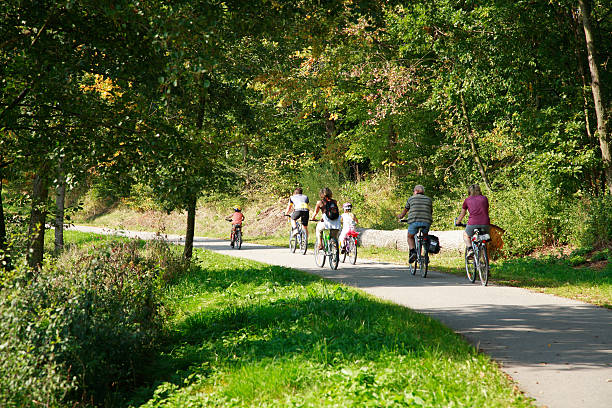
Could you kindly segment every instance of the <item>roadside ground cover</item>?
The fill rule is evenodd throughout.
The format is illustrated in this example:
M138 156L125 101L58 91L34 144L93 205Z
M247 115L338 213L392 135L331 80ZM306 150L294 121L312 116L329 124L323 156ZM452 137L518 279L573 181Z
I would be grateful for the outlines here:
M568 255L561 254L538 257L517 257L492 261L490 283L494 284L519 287L583 301L612 309L612 266L610 249L591 253L591 259L586 259L584 251L579 249ZM431 257L431 269L460 276L465 276L463 255L458 253L443 253ZM360 248L358 257L402 264L406 263L406 253L390 248ZM122 220L132 219L131 215L118 211L111 211L107 216L96 219L88 224L125 228ZM287 246L287 237L278 234L267 236L260 235L256 236L249 235L248 228L244 237L245 241L264 245ZM199 227L198 234L219 238L225 238L227 234L220 226L208 231L204 227L210 223L206 222ZM170 228L163 232L182 234L183 224L176 223L175 229ZM314 229L310 227L310 247L312 247ZM154 230L153 226L141 228L145 230ZM599 261L596 265L586 261ZM137 230L138 226L129 225Z
M190 268L180 255L179 248L160 241L140 241L67 231L65 249L57 254L49 250L42 268L37 270L28 269L23 258L17 259L12 270L0 274L0 406L26 408L33 407L118 406L123 394L141 384L142 367L159 348L160 342L164 337L164 308L160 301L161 290L172 280ZM52 248L51 234L48 230L47 245Z
M491 260L491 269L490 284L519 287L582 301L607 308L612 308L612 257L609 250L592 252L589 257L585 257L584 251L577 250L567 255L560 254L537 257L521 257ZM432 270L453 274L459 276L465 276L463 253L444 252L430 257ZM357 257L400 264L407 264L407 253L391 248L359 247ZM244 240L254 243L276 246L287 246L287 239L283 237L248 237ZM310 245L312 247L314 232L311 232Z
M205 251L197 251L196 267L167 287L162 302L168 310L167 330L171 333L164 351L151 361L149 386L140 388L133 396L130 406L161 407L197 407L356 406L433 406L526 407L531 405L487 356L480 354L452 331L434 320L405 308L381 301L357 291L299 271L237 259Z

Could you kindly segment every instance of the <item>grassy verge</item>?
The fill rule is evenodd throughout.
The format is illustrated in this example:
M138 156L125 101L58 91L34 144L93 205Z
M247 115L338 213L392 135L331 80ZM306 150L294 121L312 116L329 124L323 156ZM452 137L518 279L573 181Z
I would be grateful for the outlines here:
M431 406L528 407L529 401L515 391L505 376L486 356L479 354L457 335L434 320L401 307L377 300L360 292L294 270L231 258L204 251L197 251L198 265L167 288L162 302L169 312L167 327L171 335L165 351L151 361L149 385L140 389L133 395L131 406L162 407L246 407L307 406L313 407L338 406Z
M519 287L578 300L612 309L612 263L603 261L598 267L586 266L572 266L571 257L560 257L549 256L537 258L528 257L522 258L502 259L491 262L491 284ZM453 274L459 276L465 276L464 261L463 256L459 254L446 252L431 256L430 268L436 271ZM357 257L400 264L406 264L408 253L389 248L361 247ZM273 237L253 237L249 241L267 245L283 246L287 245L285 238Z
M491 262L491 269L490 284L519 287L573 299L612 309L612 262L602 262L598 267L588 266L572 266L571 258L565 257L546 256L537 258L528 257L520 258L502 259ZM465 276L464 262L463 256L450 253L442 253L431 257L431 269L460 276ZM401 263L406 263L406 253L387 248L360 248L360 256L367 258L388 262Z

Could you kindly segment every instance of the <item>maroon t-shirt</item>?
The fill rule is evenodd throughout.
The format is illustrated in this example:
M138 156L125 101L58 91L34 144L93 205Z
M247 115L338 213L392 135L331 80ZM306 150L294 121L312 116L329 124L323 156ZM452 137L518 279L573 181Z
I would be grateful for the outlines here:
M463 204L462 208L468 210L469 214L469 218L468 225L490 225L489 210L489 205L487 197L483 195L479 195L477 196L470 196L466 198Z

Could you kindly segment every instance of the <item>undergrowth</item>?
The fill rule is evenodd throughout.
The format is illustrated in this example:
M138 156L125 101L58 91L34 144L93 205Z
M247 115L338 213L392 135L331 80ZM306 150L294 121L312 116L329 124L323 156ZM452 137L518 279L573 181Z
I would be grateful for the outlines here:
M41 271L31 272L22 262L9 274L4 274L0 284L0 406L12 407L65 406L84 406L110 404L117 393L132 388L140 382L143 375L141 368L158 345L163 331L163 308L160 299L161 289L188 269L178 253L162 242L125 241L90 235L70 233L66 236L69 246L57 259L48 259ZM70 243L72 237L78 244Z

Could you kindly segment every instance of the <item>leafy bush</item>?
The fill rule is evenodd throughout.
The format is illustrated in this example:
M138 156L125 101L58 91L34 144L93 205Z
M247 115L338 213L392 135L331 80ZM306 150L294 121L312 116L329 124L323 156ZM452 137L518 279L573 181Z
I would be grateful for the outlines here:
M185 266L166 244L158 242L147 243L141 249L137 242L110 242L73 249L62 255L54 265L48 264L33 281L26 282L26 268L19 268L11 278L5 280L0 295L0 345L0 406L57 406L63 401L91 401L96 404L103 402L109 393L137 384L140 376L138 369L155 346L160 333L161 311L158 298L163 281L176 277Z
M587 260L585 256L583 255L572 255L568 257L566 261L569 266L578 266L584 264Z
M319 198L319 191L321 188L328 187L332 190L335 199L339 199L338 193L339 193L341 184L339 174L331 166L321 165L313 165L305 168L300 173L299 178L299 182L303 189L305 195L306 193L314 204Z
M0 406L13 407L56 406L63 400L67 393L75 389L76 381L60 357L69 350L69 339L67 335L68 317L65 311L67 304L52 304L46 296L51 289L50 280L43 279L24 285L22 278L27 274L24 265L19 265L10 278L4 279L0 299L0 361Z
M607 248L605 249L597 252L592 255L591 260L592 261L594 262L606 260L612 260L611 251Z
M612 242L612 196L606 194L605 196L583 199L577 202L575 206L570 207L568 216L572 229L571 233L572 243L580 247L589 247L600 248Z
M353 210L356 214L362 227L381 229L394 229L401 228L397 221L396 217L401 211L407 198L397 196L396 186L397 184L395 179L389 179L383 175L373 177L367 180L357 183L347 183L340 191L338 198L344 201L350 201L353 205Z
M142 183L137 183L132 186L129 196L123 200L126 205L130 208L135 210L139 212L144 212L148 211L155 210L162 207L155 199L154 193L152 188Z
M510 189L490 196L490 211L492 222L506 230L504 236L505 250L512 254L519 255L528 253L536 248L546 245L565 243L568 239L564 225L568 222L562 216L567 204L551 193L532 183L525 183L523 187Z

